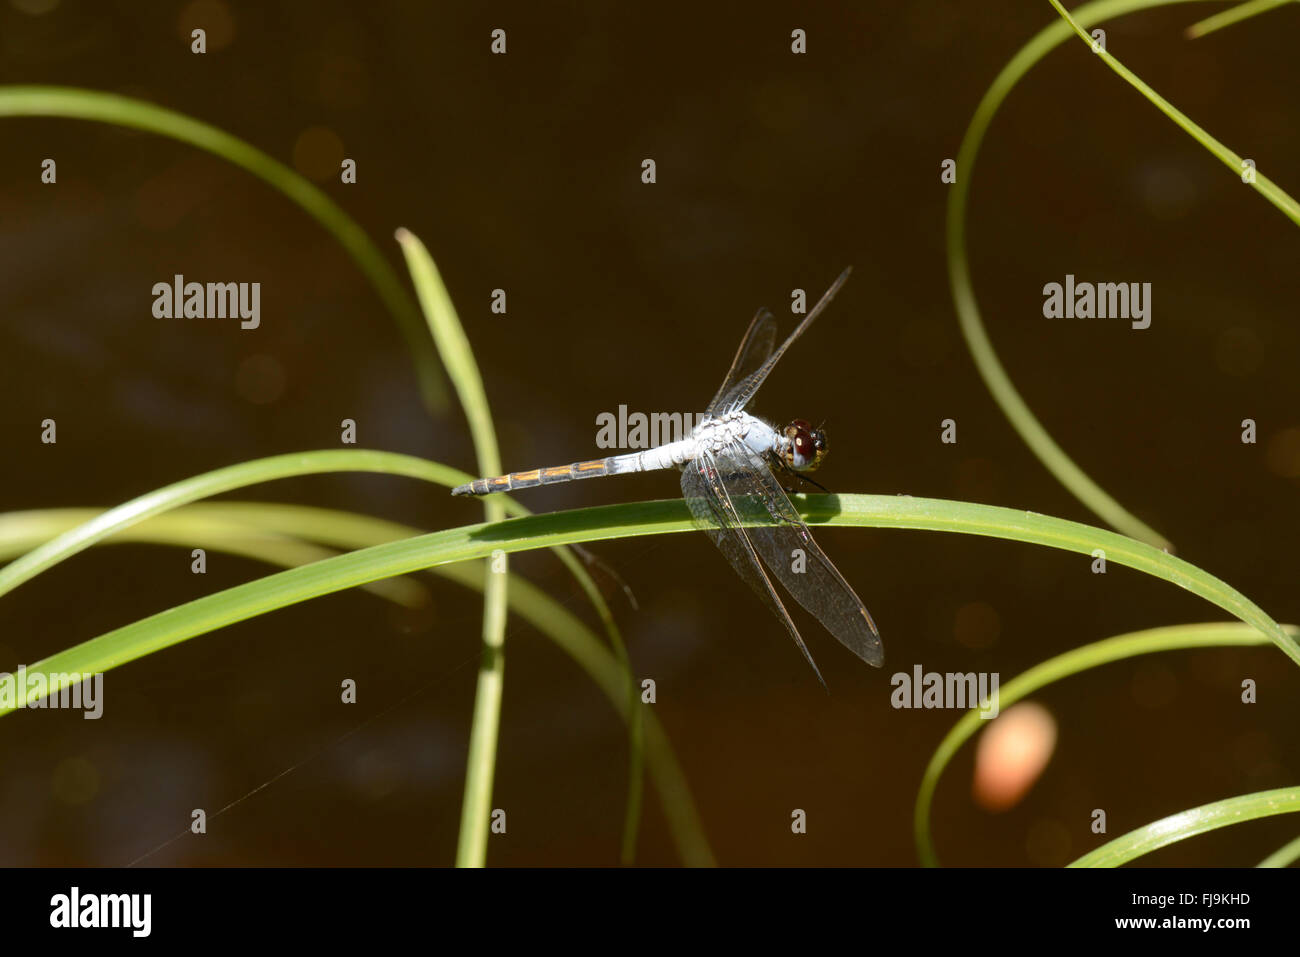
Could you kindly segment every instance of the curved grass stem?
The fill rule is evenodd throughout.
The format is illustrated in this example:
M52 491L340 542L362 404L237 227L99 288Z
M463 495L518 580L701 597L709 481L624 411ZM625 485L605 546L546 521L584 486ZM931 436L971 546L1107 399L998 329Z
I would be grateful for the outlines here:
M425 405L432 414L440 415L447 410L448 398L439 362L424 331L419 312L392 265L362 228L328 194L289 167L255 147L225 131L181 113L135 98L82 88L39 85L0 86L0 117L57 117L92 121L151 132L191 145L223 159L260 178L297 205L333 235L371 283L405 337L412 356Z

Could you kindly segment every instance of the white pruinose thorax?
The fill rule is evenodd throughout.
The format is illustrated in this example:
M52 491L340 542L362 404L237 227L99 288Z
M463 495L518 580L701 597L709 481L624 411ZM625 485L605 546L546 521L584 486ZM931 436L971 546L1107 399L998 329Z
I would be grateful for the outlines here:
M717 453L739 440L760 455L779 451L782 435L768 423L744 411L733 411L701 422L690 436L699 449Z

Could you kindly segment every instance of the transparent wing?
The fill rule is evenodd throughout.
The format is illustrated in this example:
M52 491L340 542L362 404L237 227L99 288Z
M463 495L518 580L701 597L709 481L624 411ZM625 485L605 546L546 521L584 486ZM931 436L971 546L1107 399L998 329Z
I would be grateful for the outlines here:
M717 467L740 520L747 524L748 538L772 574L807 611L816 616L833 636L868 664L879 667L883 662L883 645L868 610L816 542L763 457L739 441L716 455Z
M849 266L840 275L830 288L777 350L768 357L761 367L747 375L714 401L718 414L743 409L751 400L784 353L803 333L825 308L847 279L851 271Z
M706 409L706 413L711 414L726 394L753 372L771 355L776 343L776 324L772 313L764 307L756 313L741 343L726 377Z
M750 530L743 527L736 509L727 493L717 464L709 453L704 452L684 466L681 482L683 493L696 525L712 539L738 574L760 597L786 628L824 687L825 681L760 562L748 534Z

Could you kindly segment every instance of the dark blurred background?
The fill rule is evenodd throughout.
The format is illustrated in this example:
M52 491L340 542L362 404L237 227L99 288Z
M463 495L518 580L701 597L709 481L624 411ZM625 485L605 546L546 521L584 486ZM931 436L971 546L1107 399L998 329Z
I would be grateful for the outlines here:
M819 478L835 491L914 494L1006 505L1099 524L1030 454L995 407L960 340L946 276L941 161L953 157L976 103L1005 61L1056 15L1048 3L659 4L634 10L599 4L91 3L5 0L0 8L0 82L65 84L141 97L224 128L313 178L362 224L405 277L393 230L410 227L435 255L481 365L508 469L562 464L592 455L599 412L698 410L714 391L755 308L770 305L788 329L790 289L819 294L847 264L856 271L832 308L785 358L755 407L761 415L826 419L832 452ZM337 446L341 418L356 419L362 447L402 451L474 470L473 450L459 409L432 418L422 405L405 341L364 276L320 225L258 179L204 152L162 137L71 119L1 119L0 124L0 410L3 510L112 505L184 477L264 455ZM1299 349L1296 228L1073 40L1033 70L995 118L974 178L968 242L976 290L995 345L1030 406L1073 458L1124 504L1175 541L1181 555L1237 586L1278 620L1294 621L1300 429L1292 371ZM0 721L0 864L126 864L187 829L191 808L220 809L289 768L290 772L146 859L145 864L446 864L454 853L478 652L481 598L431 578L432 610L403 616L367 592L340 593L205 635L107 675L105 717L22 711ZM594 545L634 588L642 609L614 602L639 675L649 676L717 857L726 864L912 864L911 805L927 759L958 713L890 708L894 671L999 671L1004 681L1053 654L1125 631L1226 616L1176 587L1117 567L1095 576L1083 556L972 536L822 528L816 537L876 615L888 655L883 672L863 666L799 610L794 613L833 691L827 698L782 629L701 535L678 535ZM1061 683L1036 696L1059 722L1058 750L1038 784L1013 811L993 815L971 802L972 746L942 781L934 810L937 847L947 864L1060 865L1098 844L1088 815L1105 808L1111 836L1206 801L1297 782L1296 671L1274 647L1167 654L1122 662ZM511 619L495 804L508 812L508 833L490 842L492 864L598 864L616 861L627 771L623 725L588 677L539 633ZM1110 52L1293 194L1299 189L1294 8L1191 42L1181 30L1221 6L1191 2L1105 24ZM89 550L3 598L0 669L26 663L165 608L269 573L263 564L211 554L206 577L190 574L188 550L124 544ZM416 481L336 474L286 481L229 497L345 508L435 530L481 520L481 507ZM261 281L262 327L242 332L232 322L154 319L151 286L177 273L198 281ZM1065 277L1153 283L1153 324L1042 318L1042 288ZM1295 834L1296 822L1279 817L1217 832L1146 857L1152 864L1253 864ZM664 473L540 489L520 498L538 512L679 495L676 478ZM511 567L595 623L567 572L545 551L514 557ZM678 861L651 791L637 860ZM338 705L342 678L358 680L360 703ZM337 182L341 157L357 159L358 184ZM809 812L808 835L790 834L791 808ZM508 54L489 55L489 32L507 30ZM190 53L192 27L208 29L208 54ZM1239 703L1243 678L1259 682L1259 704ZM38 181L43 158L58 160L57 186ZM58 445L38 441L45 417L58 420ZM938 442L945 417L958 420L958 444ZM808 31L808 54L790 54L794 27ZM1245 417L1259 422L1259 444L1240 443ZM495 287L508 291L508 315L489 312ZM639 182L643 158L656 159L658 183Z

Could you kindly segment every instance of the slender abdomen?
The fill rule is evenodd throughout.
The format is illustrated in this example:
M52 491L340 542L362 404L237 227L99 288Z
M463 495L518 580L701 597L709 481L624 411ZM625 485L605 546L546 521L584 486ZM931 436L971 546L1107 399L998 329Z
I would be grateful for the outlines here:
M630 469L618 468L619 460L627 457L620 456L574 463L569 465L537 469L488 478L481 478L452 489L452 495L483 495L498 492L510 491L586 478L605 476Z
M639 452L580 462L568 465L513 473L495 477L479 479L451 490L453 495L483 495L589 478L635 472L665 469L680 465L694 454L695 444L693 439L689 438Z

